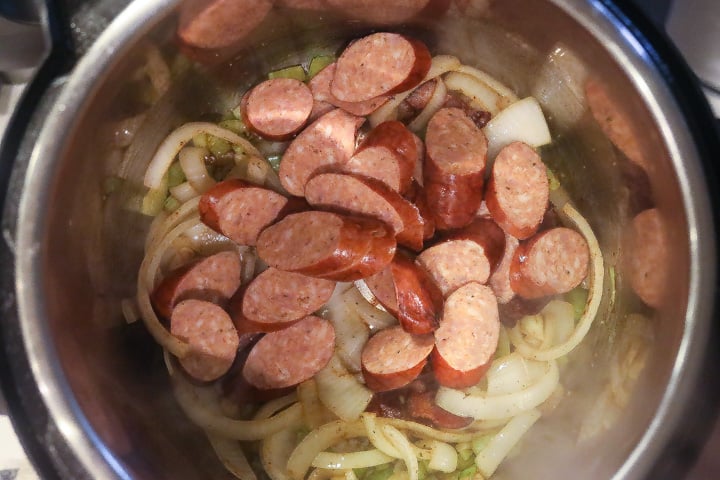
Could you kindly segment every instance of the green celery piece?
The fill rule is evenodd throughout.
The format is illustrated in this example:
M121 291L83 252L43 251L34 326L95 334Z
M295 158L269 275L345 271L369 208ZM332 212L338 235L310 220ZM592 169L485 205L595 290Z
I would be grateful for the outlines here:
M574 316L576 320L580 318L584 312L586 306L588 295L588 291L581 287L577 287L572 290L565 295L566 299L573 307L574 312Z
M171 188L181 184L186 181L186 177L178 160L171 164L168 170L168 187Z
M234 119L228 119L221 122L219 124L220 127L231 131L239 135L241 135L247 132L247 128L245 124L244 124L242 120L233 118Z
M231 144L225 140L208 134L207 144L209 150L216 158L220 157L231 150Z
M302 82L305 82L307 78L306 72L301 65L297 65L288 67L273 71L268 74L268 79L286 78L298 80Z
M321 55L313 58L310 62L308 70L308 79L312 79L321 71L326 67L334 62L335 60L334 56L325 55Z
M169 195L166 199L164 203L164 210L170 213L176 210L181 204L176 198L171 195Z
M557 177L551 169L546 167L546 171L548 179L549 185L549 190L553 191L559 188L561 185L558 178Z
M477 468L476 464L466 468L461 471L458 478L461 480L465 478L471 477L475 475L476 472L477 474Z

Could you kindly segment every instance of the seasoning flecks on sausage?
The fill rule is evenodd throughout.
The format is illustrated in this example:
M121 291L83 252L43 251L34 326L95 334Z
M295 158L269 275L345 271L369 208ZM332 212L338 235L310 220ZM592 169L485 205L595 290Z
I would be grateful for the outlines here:
M409 384L418 376L427 362L427 358L433 349L434 341L432 335L413 335L403 330L399 325L382 330L370 338L364 347L361 356L362 370L366 385L372 390L378 392L397 389Z
M331 83L335 75L336 63L332 63L319 72L308 84L314 98L315 102L328 103L349 113L359 116L367 116L388 101L388 96L381 96L360 102L345 102L338 99L331 93ZM315 108L321 108L320 106Z
M585 239L578 233L563 226L549 230L543 231L525 242L521 242L514 255L510 270L511 287L516 294L529 299L550 295L566 293L576 287L587 275L589 259L589 250Z
M426 154L424 168L424 192L428 208L432 212L437 228L446 230L465 226L472 222L481 202L487 151L487 140L484 134L459 108L443 108L432 117L428 125L426 136Z
M308 86L299 80L287 78L277 78L263 81L248 92L241 103L242 117L249 129L262 137L273 140L287 140L304 127L313 109L313 96Z
M507 233L521 240L528 238L536 233L547 209L549 194L549 185L545 166L534 149L522 142L513 142L502 149L495 159L485 195L486 206L496 223Z
M288 198L275 192L241 180L233 179L218 183L201 197L198 209L200 214L201 221L209 227L241 245L254 246L261 231L282 216L283 210L288 204Z
M337 99L347 102L363 102L384 95L405 91L418 85L429 71L431 60L429 50L422 42L394 33L381 32L364 37L353 42L343 52L337 62L337 66L331 86L331 92Z
M417 257L417 261L430 275L444 296L448 296L459 287L470 282L486 283L489 277L491 269L491 264L482 246L471 240L446 240L445 241L426 249Z
M314 316L309 316L287 328L266 334L252 349L243 368L243 375L250 384L262 390L276 389L296 385L312 377L326 366L332 356L335 345L335 333L332 324L324 319Z
M512 289L510 279L510 267L516 250L519 244L518 239L506 233L505 236L505 247L503 256L497 268L491 275L488 283L495 294L499 304L505 304L511 301L514 297L515 293Z
M230 298L240 286L241 278L241 261L237 252L225 251L210 256L171 272L153 291L151 295L151 303L160 317L170 318L173 309L178 302L189 298L214 302L222 302Z
M179 359L179 363L190 376L197 380L205 382L215 380L227 372L233 364L239 344L239 336L228 314L220 307L210 302L189 299L181 302L173 309L170 319L170 330L171 334L190 345L190 353L186 356Z
M251 331L270 332L285 328L316 311L329 300L335 287L335 282L306 276L297 273L281 271L271 267L257 276L244 288L237 304L231 304L230 312L236 324L241 323L242 327L237 328L242 331Z
M346 113L338 108L324 115L303 130L290 144L284 154L279 169L279 177L282 185L292 195L303 196L305 184L319 169L346 164L355 150L355 139L357 130L366 119Z
M500 325L497 302L490 288L473 282L460 287L447 298L440 326L435 332L435 348L431 357L431 361L436 379L441 385L453 388L466 388L478 383L489 367L498 342Z

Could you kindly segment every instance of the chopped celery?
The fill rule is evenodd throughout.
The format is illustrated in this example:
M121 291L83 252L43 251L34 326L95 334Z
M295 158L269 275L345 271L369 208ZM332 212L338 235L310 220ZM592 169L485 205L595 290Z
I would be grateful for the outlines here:
M225 140L214 136L208 135L207 142L207 147L210 151L216 158L220 157L231 150L231 144Z
M457 468L462 469L474 464L475 457L474 452L470 449L465 449L459 452L458 459L458 464Z
M585 310L586 305L588 296L588 291L581 287L577 287L572 290L566 294L566 300L573 306L574 312L574 316L576 320L580 318Z
M233 118L234 119L228 119L221 122L219 124L220 127L231 131L239 135L243 134L247 131L247 127L245 125L242 120Z
M389 464L385 464L374 468L366 474L363 480L387 480L393 473L393 469L387 467L392 465L390 462Z
M164 210L168 212L172 212L178 208L181 204L176 198L171 195L169 195L166 199L164 203Z
M267 156L267 160L275 172L278 172L279 170L282 157L281 155L272 155L268 157Z
M309 429L305 427L301 427L296 430L296 437L298 442L305 438L310 432L310 429Z
M470 477L474 476L477 471L477 466L473 464L473 465L466 468L461 471L458 478L461 480Z
M424 460L420 460L418 463L418 480L423 480L427 477L428 471L428 462Z
M315 57L311 59L308 70L308 79L311 79L315 76L326 67L335 61L335 57L326 55L321 55Z
M369 469L367 468L354 468L353 471L358 479L359 480L363 480Z
M192 137L193 145L196 147L202 148L206 148L207 146L207 142L208 138L207 134L201 133L200 133Z
M171 165L168 170L168 187L171 188L181 184L186 181L186 177L179 162L175 160Z
M546 167L546 169L549 185L549 190L553 191L558 189L560 187L560 183L558 179L554 173L551 169Z
M296 65L294 66L288 67L273 71L268 74L268 79L286 78L298 80L302 82L306 82L306 73L301 65Z
M103 192L105 195L109 195L118 190L122 185L123 179L119 177L114 175L110 175L104 179L102 186Z
M149 216L155 216L159 214L164 207L165 202L168 195L168 174L166 173L163 177L160 186L155 189L151 189L145 194L140 203L139 213Z
M475 438L472 442L472 447L473 451L476 455L484 449L485 449L493 437L492 433L481 437Z

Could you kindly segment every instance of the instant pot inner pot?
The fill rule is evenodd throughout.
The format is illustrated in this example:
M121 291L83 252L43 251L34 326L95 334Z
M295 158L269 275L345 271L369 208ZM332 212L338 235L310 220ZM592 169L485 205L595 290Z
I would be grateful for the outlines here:
M143 26L132 41L117 50L110 67L91 86L61 148L46 207L36 219L43 224L41 275L46 319L61 367L80 408L100 440L134 478L229 478L201 431L186 419L174 401L160 351L140 321L128 325L121 312L121 300L133 297L149 220L127 206L157 145L174 128L190 120L218 120L238 104L241 94L273 69L307 62L317 54L336 54L351 39L380 28L404 32L425 40L434 54L450 54L497 77L523 97L533 95L541 101L555 141L540 151L581 213L587 217L598 235L606 262L606 293L614 286L617 294L604 298L601 311L582 347L572 355L562 380L568 393L558 408L535 426L518 452L497 474L503 478L563 478L570 472L581 472L583 478L606 478L619 469L649 425L669 380L684 328L689 266L688 229L679 187L662 136L631 79L596 38L560 8L548 2L503 1L465 16L448 16L396 26L374 26L324 13L274 10L230 61L209 68L179 59L173 36L176 17L156 19L149 34ZM623 232L633 213L630 200L637 186L622 172L623 154L609 142L584 104L583 84L588 78L600 83L625 108L644 158L651 159L648 170L651 189L664 194L653 197L671 232L672 263L667 265L673 284L661 309L653 311L642 305L628 289L623 260L634 253L622 250ZM611 378L610 363L631 312L652 318L652 348L630 401L593 438L577 443L582 424ZM154 47L172 67L172 82L163 96L138 104L136 88L144 81L142 66ZM120 120L143 113L142 125L127 148L112 133ZM108 192L106 178L118 172L128 180L120 191Z

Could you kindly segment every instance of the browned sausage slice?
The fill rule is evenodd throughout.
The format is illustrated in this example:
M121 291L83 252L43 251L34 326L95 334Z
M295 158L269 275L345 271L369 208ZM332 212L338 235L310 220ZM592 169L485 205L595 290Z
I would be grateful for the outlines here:
M485 200L488 209L493 218L504 231L521 240L528 238L537 232L547 208L549 195L549 185L545 166L540 157L530 146L521 142L513 142L502 149L495 159L485 195Z
M408 385L418 376L427 362L427 358L433 349L434 340L431 335L418 336L406 332L399 325L382 330L370 338L363 349L361 357L362 370L366 385L372 390L378 392L392 390Z
M347 102L363 102L384 95L405 91L418 85L429 71L431 60L430 52L422 42L399 34L380 32L356 40L347 47L338 60L335 75L331 85L331 92L337 99Z
M331 92L331 83L334 77L336 68L336 63L332 63L326 67L321 71L310 81L308 85L316 102L328 103L344 110L349 113L359 116L366 116L373 112L382 105L387 102L388 96L382 96L361 102L344 102L334 97Z
M315 176L307 184L305 190L306 199L310 205L334 211L365 216L377 219L387 224L393 231L399 243L416 250L422 249L424 222L416 206L406 200L396 192L390 189L380 182L373 179L341 174L328 173Z
M244 38L263 21L271 9L273 4L272 0L248 0L241 2L234 0L185 0L181 5L177 35L184 44L192 47L204 49L220 49L235 44Z
M189 299L181 302L173 309L170 321L170 330L172 334L190 345L190 353L179 360L181 366L192 377L203 382L215 380L227 372L233 364L239 345L239 336L228 314L220 307L210 302Z
M484 252L488 259L490 266L490 271L494 272L501 262L505 249L506 235L500 227L490 218L485 218L479 217L467 226L459 230L449 232L446 238L456 240L463 239L472 240L483 248Z
M305 184L321 168L344 165L351 157L355 149L355 137L358 129L366 119L345 113L342 109L336 109L324 115L317 120L300 133L290 144L284 154L280 164L279 175L281 183L290 194L303 197Z
M660 307L667 291L667 285L670 266L670 250L668 233L658 210L654 209L648 209L635 216L630 226L625 243L625 253L628 264L630 276L630 285L643 302L652 307Z
M510 270L511 287L515 293L525 298L537 298L542 296L566 293L580 284L587 274L589 259L589 250L586 241L579 233L567 228L559 227L539 233L525 242L521 242L514 255Z
M434 400L435 392L429 391L424 392L411 392L407 401L407 410L410 417L422 423L428 423L436 428L457 429L466 427L472 423L474 419L470 417L463 417L455 415L445 410L437 405Z
M450 240L442 242L425 250L417 257L417 261L430 275L444 296L448 296L458 288L470 282L487 283L491 270L491 265L484 248L473 241L464 240Z
M461 228L471 223L482 201L482 191L487 151L487 140L483 133L462 110L454 108L443 108L432 117L428 125L426 136L426 155L424 169L424 190L427 204L434 217L436 228L441 229Z
M210 256L176 270L167 275L151 294L151 302L159 316L165 318L170 318L174 306L179 302L190 298L215 302L221 302L230 298L240 286L241 278L241 263L239 255L235 252L225 251Z
M250 90L241 103L241 111L243 119L248 128L260 136L272 140L288 140L304 126L308 119L313 108L313 95L307 85L297 79L283 78L277 78L264 81Z
M520 242L511 235L505 234L505 249L501 260L497 268L492 274L488 283L495 294L499 304L505 304L512 300L516 293L512 289L510 281L510 267L516 250Z
M261 390L277 389L296 385L312 377L326 366L333 354L335 345L335 334L332 324L321 318L314 316L308 316L289 327L279 331L269 333L259 340L250 352L243 368L243 375L250 384Z
M418 147L414 135L399 121L388 121L380 124L371 130L348 163L341 167L343 171L377 179L399 193L404 194L410 187L418 156Z
M241 180L234 179L220 182L202 196L198 207L202 223L241 245L254 246L261 231L287 212L283 211L288 207L288 199L277 193Z
M446 301L442 320L439 327L435 332L436 345L432 355L431 360L436 379L441 385L453 388L466 388L477 384L488 369L497 346L500 327L497 302L493 293L488 287L475 283L468 283L451 294Z
M257 249L259 256L269 265L282 270L339 281L350 281L346 276L348 269L358 268L357 275L365 274L370 275L379 271L389 263L395 250L395 240L390 230L378 221L366 218L355 218L328 212L311 211L290 215L281 221L263 231L258 240ZM353 281L363 277L358 275ZM338 276L342 273L342 280Z
M281 271L271 267L253 279L238 298L239 302L231 302L230 312L239 331L271 332L285 328L319 309L329 300L335 287L335 282L306 276L296 273Z

